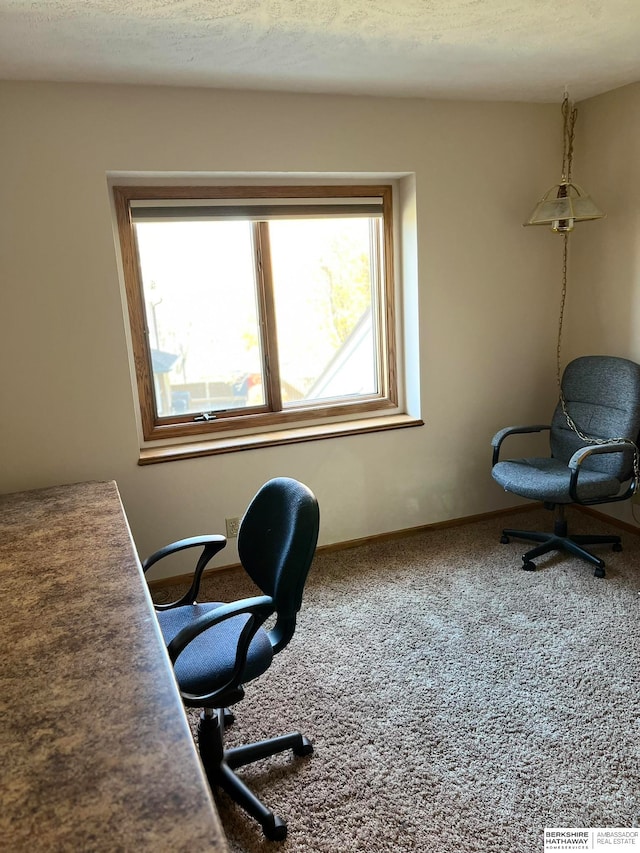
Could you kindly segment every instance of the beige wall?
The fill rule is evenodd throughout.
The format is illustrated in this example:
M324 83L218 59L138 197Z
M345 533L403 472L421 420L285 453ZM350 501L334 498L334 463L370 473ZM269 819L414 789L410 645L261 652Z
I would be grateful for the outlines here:
M259 484L281 473L303 479L318 495L322 514L322 545L488 511L519 502L501 492L490 477L490 436L507 423L539 421L553 407L557 290L557 244L545 229L523 229L520 224L555 175L560 137L556 106L222 92L188 89L0 83L0 157L2 281L0 492L89 479L117 480L141 555L178 536L223 530L224 516L239 515ZM410 298L419 314L419 342L411 345L407 369L418 378L424 427L142 467L137 466L138 443L107 183L109 171L183 172L260 171L415 173L417 231L406 243L417 247L418 292ZM615 225L612 203L597 180L592 192L611 212L608 227ZM232 544L216 561L220 564L236 560ZM632 168L628 154L619 175Z
M585 187L606 215L605 219L578 225L572 240L570 295L567 300L567 358L586 353L598 353L622 356L640 362L640 157L640 82L591 99L581 104L576 132L576 150L574 162L574 180ZM629 522L635 522L630 502L610 506L611 513Z

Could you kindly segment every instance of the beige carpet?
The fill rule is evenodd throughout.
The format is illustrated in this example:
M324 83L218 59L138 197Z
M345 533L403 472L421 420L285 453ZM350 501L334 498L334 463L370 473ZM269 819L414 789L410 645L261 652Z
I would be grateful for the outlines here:
M295 637L263 677L247 686L246 700L235 707L237 721L229 731L228 743L245 742L299 728L314 742L315 752L309 758L275 757L240 771L253 790L289 824L289 839L278 845L264 839L258 826L222 794L215 795L232 853L277 849L285 853L324 853L406 851L432 853L533 853L541 850L544 827L640 826L640 538L623 533L624 552L598 548L607 563L607 579L595 579L588 564L567 556L540 558L535 574L519 570L524 543L499 544L501 526L549 529L551 513L536 511L412 536L401 540L316 556ZM254 592L239 574L225 573L205 583L201 599L227 600ZM569 529L606 533L607 527L585 515L569 512Z

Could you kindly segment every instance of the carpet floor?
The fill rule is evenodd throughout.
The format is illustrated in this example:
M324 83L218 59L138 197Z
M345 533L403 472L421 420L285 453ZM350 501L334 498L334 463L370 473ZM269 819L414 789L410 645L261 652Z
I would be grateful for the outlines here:
M500 528L550 529L551 514L539 509L457 527L414 534L402 539L316 555L309 579L295 637L262 678L247 685L245 700L235 707L236 722L228 731L229 746L299 729L313 741L315 751L310 757L278 756L238 771L256 794L288 824L288 838L282 843L266 842L259 827L222 793L215 795L231 853L250 853L277 849L283 853L322 853L410 851L433 853L531 853L542 850L544 827L636 827L640 825L640 537L623 533L624 551L615 554L608 545L596 548L607 564L607 578L596 579L590 566L568 555L540 557L537 572L522 572L520 557L526 543L499 544ZM229 600L256 592L240 572L224 572L205 581L199 600ZM569 528L586 532L617 532L592 517L568 511Z

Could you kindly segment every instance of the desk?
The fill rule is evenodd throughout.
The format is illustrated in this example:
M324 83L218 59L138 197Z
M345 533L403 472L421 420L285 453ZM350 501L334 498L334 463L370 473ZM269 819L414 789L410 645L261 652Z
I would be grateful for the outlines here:
M83 483L0 496L0 848L15 851L144 851L227 852L227 847L188 726L115 483Z

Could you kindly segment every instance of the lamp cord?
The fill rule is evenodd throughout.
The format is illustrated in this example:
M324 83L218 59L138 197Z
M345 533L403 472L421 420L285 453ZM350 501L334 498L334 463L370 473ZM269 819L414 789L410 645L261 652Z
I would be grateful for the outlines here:
M569 414L561 383L561 355L563 323L567 289L568 251L568 242L569 234L565 231L564 235L562 277L562 285L556 355L557 382L559 391L559 400L566 421L571 430L582 440L595 445L602 445L610 443L628 445L633 451L633 473L636 489L640 483L640 451L635 442L627 438L618 438L600 439L583 433Z
M562 105L563 125L563 151L562 174L563 178L569 183L571 182L574 140L574 133L577 116L577 107L572 107L569 101L568 94L565 94Z

